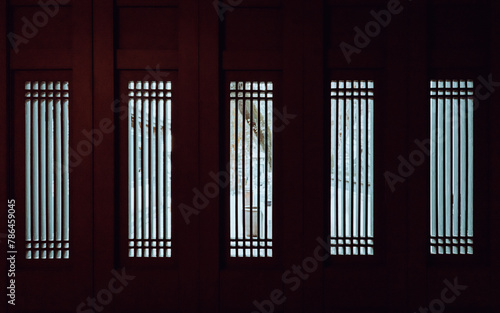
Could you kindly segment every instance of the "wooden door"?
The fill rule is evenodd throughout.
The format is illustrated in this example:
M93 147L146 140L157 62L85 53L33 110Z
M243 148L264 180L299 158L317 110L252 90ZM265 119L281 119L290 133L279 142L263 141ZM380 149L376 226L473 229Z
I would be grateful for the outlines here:
M499 74L498 52L499 6L493 1L458 1L271 0L50 0L41 4L34 0L11 0L0 4L0 30L7 35L0 50L1 142L0 175L6 178L1 201L15 199L16 254L2 238L2 268L10 268L9 256L15 254L16 306L5 303L8 312L383 312L422 311L442 312L498 311L498 216L495 199L498 148L495 144ZM450 139L431 141L439 134L433 125L452 123L439 111L441 98L443 111L457 112L456 127L450 124ZM466 119L456 108L470 100L476 107ZM438 149L447 150L446 142L450 142L449 162L440 161ZM461 234L459 225L470 217L472 233ZM465 197L472 200L462 207L453 207ZM445 235L437 236L438 231L442 215ZM4 235L12 228L3 223L0 228ZM441 191L444 200L441 214L438 198Z

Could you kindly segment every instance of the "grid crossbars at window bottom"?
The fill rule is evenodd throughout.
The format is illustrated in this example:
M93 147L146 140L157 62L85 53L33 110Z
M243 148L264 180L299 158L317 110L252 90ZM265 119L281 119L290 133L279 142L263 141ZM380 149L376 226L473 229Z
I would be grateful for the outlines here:
M273 246L272 240L259 240L258 239L251 241L245 240L247 241L241 240L230 240L230 253L232 256L243 257L257 257L255 256L264 257L272 257L272 244Z
M129 247L128 249L129 253L129 257L150 257L154 258L157 257L161 258L166 257L171 257L172 249L172 244L171 240L129 240Z
M373 249L374 243L373 238L363 238L359 237L355 238L354 237L346 238L332 237L330 240L330 244L331 246L330 251L332 255L373 255Z
M374 255L374 216L373 197L374 131L374 82L370 80L331 80L331 150L330 221L331 255Z
M458 237L431 237L430 240L431 251L436 251L432 254L472 254L473 250L473 237L462 237L456 236Z
M272 130L273 116L273 83L269 81L231 81L229 86L230 110L230 239L229 256L234 257L272 257L272 218L273 214L272 199L272 170L273 134Z

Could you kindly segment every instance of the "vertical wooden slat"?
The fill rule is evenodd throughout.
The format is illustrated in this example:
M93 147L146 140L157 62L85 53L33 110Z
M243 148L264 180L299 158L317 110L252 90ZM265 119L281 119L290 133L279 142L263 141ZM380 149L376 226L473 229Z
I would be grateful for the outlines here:
M143 256L148 256L149 249L145 247L145 244L149 238L149 211L150 207L149 198L149 145L148 134L149 112L149 102L147 98L144 98L141 100L142 104L142 117L141 124L142 122L141 137L141 152L142 156L141 160L142 178L141 185L142 183L142 220L143 240L144 238L143 247ZM142 83L142 93L144 93L144 80Z
M257 101L257 116L258 120L257 125L257 185L256 183L257 189L257 239L259 239L258 244L260 248L261 243L261 239L266 238L261 235L261 215L264 209L266 208L267 204L264 204L264 208L262 205L261 196L261 146L262 143L261 138L262 127L261 129L261 97ZM258 81L259 98L262 90L260 83ZM261 256L260 251L262 250L257 250L259 256ZM265 131L267 131L267 125L265 125ZM263 162L267 162L266 158Z
M64 245L66 245L66 242L69 241L70 221L69 213L70 209L70 189L69 166L69 149L70 145L69 141L70 135L70 128L69 105L69 100L65 98L62 102L63 106L63 155L62 159L63 161L63 200L64 198L63 207L63 212L62 225ZM69 252L65 249L64 258L69 258ZM66 248L66 246L62 247Z
M440 188L440 176L442 165L440 159L443 153L439 150L440 134L437 130L442 129L442 104L436 99L434 119L435 124L431 127L431 111L429 99L428 52L428 23L430 14L427 7L429 1L405 4L403 14L407 13L407 31L402 31L408 51L408 66L400 70L412 74L405 77L408 105L406 110L407 116L405 125L398 125L398 129L403 129L407 135L408 148L402 155L406 158L414 150L419 148L414 144L414 140L424 141L434 136L435 140L430 144L439 149L429 153L431 160L415 168L413 175L403 183L397 185L398 191L406 192L403 206L407 212L399 215L405 222L397 224L395 230L390 234L403 233L406 240L397 242L401 246L409 246L408 253L400 253L407 260L399 258L398 263L412 270L406 278L397 279L404 282L406 288L397 293L407 299L405 310L414 312L418 307L427 305L427 285L426 266L429 241L429 227L422 227L429 224L430 209L421 209L429 207L431 191L429 175L432 161L434 161L436 188ZM440 217L441 203L437 192L438 197L434 202L437 218L435 222L439 223ZM396 249L396 245L391 245L391 249ZM405 18L405 16L399 16L397 18Z
M272 120L269 116L269 112L270 110L269 105L269 101L266 101L265 106L265 122L266 126L265 139L265 160L266 158L265 165L265 236L267 240L271 237L269 233L272 233L272 228L271 230L268 224L269 215L268 202L273 200L271 196L271 200L269 196L270 191L269 180L269 173L270 171L268 159L270 154L273 152L268 150L272 147L272 143L270 144L272 140L273 134L268 134L267 130ZM269 255L266 253L267 257ZM272 214L271 217L272 220Z
M39 104L40 128L39 132L40 140L40 163L38 169L40 173L40 211L39 215L40 223L40 239L43 243L41 245L45 246L47 237L46 235L47 203L47 157L47 119L46 98L41 98L40 97ZM41 97L41 93L45 92L45 90L41 90L42 84L45 88L45 82L40 82L39 89L39 96ZM42 253L41 258L46 258L46 250L42 248L41 253Z
M134 113L135 106L134 105L134 96L128 100L127 123L128 152L128 239L131 240L137 239L135 237L135 212L136 208L135 204L135 200L137 197L136 193L137 187L135 183L135 159L134 155L135 143L135 124L133 125L137 119L137 117ZM135 92L130 88L134 86L133 81L128 83L129 88L129 92L134 92L135 97ZM135 251L135 248L134 248L129 251ZM134 116L134 119L131 117Z
M134 160L135 166L135 203L135 223L136 239L143 239L142 222L142 207L143 209L142 200L142 186L141 181L143 172L141 166L141 125L142 121L141 120L142 116L141 111L141 98L135 98L135 125L134 129L135 147L135 153ZM135 251L139 254L139 248Z
M446 244L451 236L451 223L452 193L452 184L451 177L452 179L451 149L451 143L452 136L451 132L452 128L451 99L447 97L445 100L445 119L444 123L445 131L445 159L444 163L445 183L444 188L445 186L445 207L444 226L446 238L444 243ZM445 253L449 253L450 247L448 244L445 248ZM445 87L448 87L449 82L448 79L445 83Z
M431 97L430 114L430 146L431 144L430 151L430 205L430 236L435 239L437 235L437 229L436 216L437 212L436 203L436 182L437 178L436 173L436 133L437 125L436 121L437 107L437 100L435 96ZM431 248L431 253L435 253L436 246L434 244Z
M418 82L412 81L407 73L417 71L410 70L409 63L413 47L410 50L411 40L414 35L409 36L413 22L420 21L419 10L411 3L400 3L404 10L399 14L394 14L390 23L382 32L387 36L383 63L384 69L376 81L372 81L375 94L373 98L375 102L371 114L369 100L367 100L367 180L367 198L368 214L371 206L374 211L373 218L374 225L373 235L367 227L368 241L371 234L374 238L374 256L384 255L387 261L385 265L385 283L390 291L391 296L383 300L388 309L381 309L389 313L393 313L411 310L406 307L409 298L408 293L409 288L407 271L409 250L401 250L401 247L408 247L411 233L409 219L413 212L408 197L409 186L407 181L394 185L394 189L388 187L388 182L383 179L383 173L388 170L398 175L399 156L407 157L410 151L409 144L411 138L421 134L412 134L409 128L411 105L400 105L411 101L409 95L410 89L408 85L422 87ZM367 224L371 223L370 218L367 214ZM421 109L422 105L414 104ZM370 130L369 123L373 126ZM391 121L388 125L385 121Z
M31 244L32 227L31 224L32 215L31 213L32 209L31 192L32 187L31 180L31 134L32 130L31 119L31 100L26 98L25 103L25 155L26 153L25 159L26 193L26 206L25 233L26 241Z
M167 171L166 182L167 189L166 190L167 199L168 199L167 203L165 217L166 215L166 226L165 224L166 232L166 236L169 241L172 239L172 229L173 225L172 216L171 209L172 211L172 149L173 145L172 138L172 132L171 128L172 122L172 100L167 98L166 103L166 116L165 114L167 128L166 135L166 148L168 148L166 156L166 165L165 167Z
M54 238L54 196L54 157L55 153L54 144L54 98L50 97L48 100L48 159L48 185L47 192L49 196L48 199L47 219L48 233L48 240L53 242ZM50 254L53 254L53 250L51 250Z
M345 134L345 144L346 148L345 155L345 169L346 173L344 176L346 181L345 190L345 212L346 216L345 227L345 235L346 241L343 243L346 244L345 254L352 254L351 244L348 245L347 237L349 241L352 240L352 209L353 211L352 202L352 188L353 184L352 177L352 160L353 162L352 153L352 107L353 101L351 96L348 97L346 97L346 102L345 113L346 111L345 120L346 129ZM351 84L351 80L347 83ZM346 96L348 90L346 88ZM353 92L351 90L348 91Z
M345 152L344 148L345 144L345 108L344 110L345 101L342 97L339 100L339 127L337 131L337 135L339 143L338 155L340 176L339 177L340 188L339 193L337 204L337 209L339 213L338 226L339 238L343 239L345 235L344 230L345 216L344 212L345 208L344 202L345 180ZM338 251L343 253L344 250L341 246Z
M34 167L33 176L33 201L33 240L35 241L34 245L39 244L40 237L39 232L39 216L40 198L39 175L40 164L39 159L39 100L35 99L33 103L33 169ZM39 252L37 248L34 254L34 258L39 258Z
M362 201L362 205L361 209L362 213L361 235L366 241L368 236L367 227L367 219L368 185L368 180L367 176L368 170L367 164L368 159L367 157L368 153L367 144L368 141L367 136L368 132L367 125L367 118L368 114L367 107L367 98L363 98L361 103L362 111L362 121L361 119L362 127L362 140L361 140L363 152L362 155L362 187L363 185L362 194L363 196ZM366 254L366 247L365 249L364 249Z
M473 236L473 215L474 217L473 206L474 193L473 188L474 186L473 182L474 172L473 168L474 160L474 132L473 134L474 126L474 122L473 101L469 100L467 113L468 112L467 124L468 137L467 141L468 147L468 158L467 162L468 166L468 171L467 175L468 179L468 194L467 192L468 205L467 218L468 216L467 227L467 235L471 237Z
M368 208L367 218L368 232L368 238L372 240L374 239L374 229L375 225L374 220L374 186L375 182L374 177L374 155L375 151L374 142L374 127L375 129L374 120L374 101L372 98L368 98L367 104L368 106L367 115L369 132L368 141L368 158L369 182L369 190L367 198ZM368 247L368 254L373 254L373 247Z
M458 236L458 207L460 199L458 191L459 183L458 171L459 167L458 158L458 126L459 128L458 119L458 99L453 97L452 102L452 130L453 128L452 137L452 165L453 169L452 174L452 185L453 183L452 197L453 201L452 202L452 236L454 237ZM453 245L453 249L452 253L454 254L458 253L456 245Z
M151 144L150 159L151 168L150 177L150 203L151 207L150 214L150 229L152 242L157 239L157 182L157 168L156 159L157 155L156 136L156 130L157 126L156 121L157 114L156 113L156 99L152 98L151 97L150 104L149 131L149 140ZM152 248L152 243L150 244L151 250L150 257L156 257L155 248ZM152 92L150 83L150 85L150 96Z
M157 117L156 122L157 127L156 128L157 148L158 146L156 159L157 161L157 184L158 188L157 197L157 237L160 241L165 239L164 233L164 229L165 225L164 220L166 208L166 203L164 200L164 194L166 189L164 181L165 180L164 169L164 157L165 153L164 151L165 147L164 134L165 130L164 113L164 109L165 103L163 99L158 99L157 103L156 114ZM158 257L163 257L163 249L159 249Z
M359 109L360 98L356 97L354 100L353 119L353 123L356 128L353 138L353 149L355 149L355 153L353 155L353 161L356 161L355 168L353 164L353 176L354 190L352 194L353 196L354 209L353 216L353 238L359 239L360 235L359 231L360 217L359 210L360 212L360 203L359 201L360 197L359 193L360 189L359 164L360 160L360 148L359 136L360 132ZM353 243L354 250L353 254L357 255L360 253L359 248L359 240L357 245ZM361 91L358 84L356 91L359 95Z
M338 118L337 113L337 98L331 98L331 120L329 121L331 125L329 128L330 130L331 149L330 154L334 161L330 165L333 169L332 178L330 179L332 183L330 195L330 202L329 202L331 218L331 222L330 226L331 230L331 237L337 237L337 233L338 225L337 227L338 215L337 203L338 191L338 165L339 159L337 153L337 122Z

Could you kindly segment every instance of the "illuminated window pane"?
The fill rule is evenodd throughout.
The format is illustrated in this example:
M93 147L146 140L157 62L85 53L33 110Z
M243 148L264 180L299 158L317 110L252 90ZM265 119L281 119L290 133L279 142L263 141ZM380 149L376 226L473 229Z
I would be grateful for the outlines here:
M374 255L374 249L373 167L374 133L373 123L374 89L374 81L356 80L333 80L331 84L331 164L330 221L331 225L330 242L332 255Z
M273 228L272 217L273 213L272 200L273 134L272 130L273 114L273 82L231 81L230 86L230 224L230 257L273 257Z
M130 81L128 85L129 102L128 107L128 174L129 179L128 224L128 232L129 244L128 253L129 257L171 257L171 158L172 148L171 125L172 85L170 81L165 82L149 81Z
M69 259L69 81L26 81L25 86L25 130L26 138L25 142L26 156L25 162L26 168L26 259Z
M431 80L430 85L431 127L431 155L430 178L431 191L430 212L430 254L473 254L473 97L473 80Z

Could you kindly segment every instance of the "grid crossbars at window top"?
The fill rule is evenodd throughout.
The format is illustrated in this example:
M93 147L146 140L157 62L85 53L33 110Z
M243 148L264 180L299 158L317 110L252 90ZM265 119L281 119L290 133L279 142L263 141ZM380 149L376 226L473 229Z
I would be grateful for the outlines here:
M331 214L330 218L332 238L360 238L365 237L373 239L373 122L374 84L373 80L332 80L330 85L331 101L331 202ZM373 254L373 248L369 247L367 254Z

